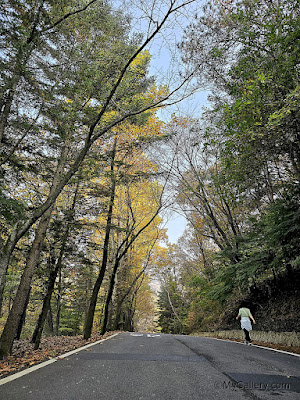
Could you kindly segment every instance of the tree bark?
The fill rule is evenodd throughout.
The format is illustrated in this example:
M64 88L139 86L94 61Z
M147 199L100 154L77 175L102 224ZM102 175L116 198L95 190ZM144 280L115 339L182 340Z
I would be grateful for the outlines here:
M45 322L50 308L52 294L53 292L58 271L60 271L62 266L62 262L66 246L67 241L69 236L70 226L70 221L73 216L77 198L78 188L78 183L77 185L71 209L69 212L68 222L63 238L59 256L54 269L50 270L50 274L48 283L47 290L43 303L42 309L37 322L35 330L32 337L31 342L34 343L34 350L37 350L39 347Z
M59 330L60 322L61 310L62 294L61 290L62 282L62 277L61 268L59 271L58 294L57 297L56 321L55 326L55 333L58 337L59 335Z
M53 336L54 334L53 317L52 311L51 304L50 304L47 315L46 322L46 331L48 335Z
M44 325L50 306L51 299L54 288L56 277L60 266L57 265L53 271L51 271L50 275L46 294L43 301L43 306L36 325L31 341L34 345L34 350L37 350L39 347Z
M22 72L24 65L26 65L31 54L34 48L28 46L28 44L23 43L19 48L17 53L15 59L12 76L6 88L6 95L1 103L0 116L0 145L2 145L4 137L5 130L8 124L8 120L15 95L16 90L22 76Z
M114 329L116 330L118 329L120 324L119 323L121 315L122 307L122 303L123 305L124 301L128 296L134 287L139 278L140 278L145 271L146 267L140 271L140 272L134 279L133 281L125 293L117 303L115 319L114 324Z
M120 264L120 260L118 257L115 262L110 281L109 288L107 295L107 296L104 309L104 316L101 328L100 334L102 335L106 332L108 317L109 306L112 296L115 284L115 282L116 274Z
M22 315L31 284L32 278L39 261L41 249L46 234L52 210L52 206L43 216L41 219L36 232L35 238L31 247L29 255L26 264L15 298L0 339L0 358L6 357L11 352L14 339L16 335L17 328Z
M107 218L106 225L102 259L101 267L96 281L94 286L87 313L85 322L83 338L87 340L91 336L95 310L99 291L104 277L107 266L108 255L109 247L109 242L111 230L111 225L115 198L116 184L116 180L114 175L114 171L116 152L116 148L117 142L115 138L113 147L110 170L111 172L111 188L110 199Z
M31 290L31 286L27 296L22 315L19 322L16 335L15 340L19 340L21 336L22 330L25 323L26 315L26 313L30 297Z
M4 246L0 251L0 315L2 314L3 298L4 291L6 282L6 277L10 259L12 253L9 248L6 247L8 246Z

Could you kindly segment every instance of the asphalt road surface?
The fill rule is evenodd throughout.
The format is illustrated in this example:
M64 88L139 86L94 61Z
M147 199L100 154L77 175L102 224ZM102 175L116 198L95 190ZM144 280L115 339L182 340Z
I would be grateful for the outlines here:
M11 377L0 380L0 400L146 400L155 399L159 400L220 399L229 400L248 399L300 399L300 357L233 342L192 336L132 333L121 333L100 343L55 360L43 367L10 381Z

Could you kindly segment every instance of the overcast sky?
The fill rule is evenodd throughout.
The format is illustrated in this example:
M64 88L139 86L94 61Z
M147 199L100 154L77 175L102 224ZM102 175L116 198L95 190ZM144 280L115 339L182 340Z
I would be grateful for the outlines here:
M199 11L199 5L204 2L199 0L188 10L187 18L182 17L177 26L168 29L166 34L162 36L158 35L149 48L151 56L150 75L156 75L162 84L165 77L167 83L171 72L175 70L181 64L180 55L177 48L176 43L180 42L183 34L183 28L188 25L189 21L195 13L196 9ZM207 96L210 92L202 90L192 96L173 106L159 112L159 118L167 122L174 113L178 116L187 116L195 118L200 117L202 108L203 106L207 106ZM179 238L183 233L186 227L187 221L183 216L173 212L165 226L168 230L167 234L171 243L176 243ZM177 62L176 60L175 66L173 61L176 56Z

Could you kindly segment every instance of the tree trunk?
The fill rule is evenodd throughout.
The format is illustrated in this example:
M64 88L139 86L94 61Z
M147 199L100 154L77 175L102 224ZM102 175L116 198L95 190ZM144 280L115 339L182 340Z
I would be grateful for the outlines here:
M26 264L14 301L12 308L10 312L0 339L0 359L7 356L11 351L18 324L22 314L31 283L34 272L39 263L41 250L45 237L55 203L57 189L61 181L61 177L63 174L69 150L70 136L68 135L65 142L53 179L49 194L48 199L54 199L45 210L40 219L30 251L27 259ZM20 236L20 232L18 235L16 228L11 238L10 256ZM21 231L25 229L23 225Z
M56 265L54 269L51 268L51 261L50 264L50 274L48 283L47 290L43 303L42 309L37 322L35 330L32 337L31 342L35 344L34 346L34 350L37 350L39 347L42 334L44 326L50 307L52 294L54 289L56 278L58 273L61 269L62 265L62 261L64 254L68 237L69 237L70 224L70 220L72 219L75 207L78 190L78 183L77 185L72 205L68 219L67 227L63 236L62 243L59 256L57 260Z
M108 317L108 308L111 298L113 292L113 288L115 283L115 276L121 260L128 251L130 247L139 236L153 221L158 214L161 208L161 204L148 222L143 226L139 230L136 234L133 234L129 240L129 235L133 233L134 229L134 225L130 230L126 237L121 244L118 249L114 267L110 283L109 291L107 297L105 306L104 319L101 330L101 334L104 334L106 330L106 326Z
M89 272L86 280L85 295L85 301L84 318L85 322L87 319L88 312L89 308L89 299L90 293L92 286L92 282L91 278L92 274L92 266L90 265L87 267L89 268Z
M112 296L115 284L115 279L118 268L119 268L120 260L121 259L117 258L113 269L110 281L109 288L105 304L104 313L104 317L103 322L101 328L100 334L102 335L106 332L108 317L109 306Z
M70 179L77 171L80 165L87 153L92 143L93 142L87 141L84 147L80 152L78 156L66 174L64 174L65 163L68 149L66 143L62 151L62 152L58 167L54 177L50 192L45 202L39 207L34 210L32 214L27 220L22 222L22 225L18 224L13 230L5 245L0 241L2 245L0 251L0 295L3 295L6 276L10 258L18 241L24 236L32 225L38 220L44 216L50 214L55 204L57 198ZM0 359L1 357L1 349L0 351ZM0 342L0 348L1 346L1 340Z
M133 281L125 293L117 303L115 319L113 327L114 327L114 330L120 329L119 328L120 323L119 322L121 317L122 307L123 304L125 299L126 299L134 287L139 278L144 274L146 268L145 266L134 279Z
M111 173L111 178L112 182L109 206L107 218L103 248L102 262L100 270L96 281L94 286L87 313L85 322L84 331L83 338L88 340L91 336L95 310L99 291L104 277L107 265L109 246L109 242L111 230L111 226L115 196L116 182L114 174L114 170L116 151L116 145L117 143L115 138L112 154L111 165L110 169Z
M39 262L41 249L46 233L50 219L52 208L52 206L42 217L38 226L34 240L32 244L23 274L15 297L14 302L9 314L3 331L0 340L0 359L7 356L11 352L14 339L16 335L17 328L23 312L26 301L31 285L32 277Z
M56 319L55 332L56 336L59 336L59 330L60 322L61 310L62 292L61 294L62 279L61 268L59 271L58 294L57 297L57 302Z
M22 315L19 322L17 330L15 339L18 340L20 339L23 327L25 323L26 315L26 313L30 297L31 290L31 286L27 296Z
M135 311L135 306L133 305L136 299L134 298L129 302L128 306L127 311L125 315L126 318L125 319L124 330L131 332L134 331L134 326L133 319Z
M10 236L7 240L5 244L4 243L1 237L0 238L0 314L1 314L3 302L3 295L5 287L6 281L6 277L9 264L11 256L16 245L19 239L18 240L17 234L18 228L18 224L16 224Z
M34 47L29 48L28 44L23 43L19 48L15 58L14 65L11 78L6 88L6 94L3 99L1 103L0 118L0 144L2 144L9 117L11 112L11 108L14 100L16 90L22 76L22 71L24 67L27 63L30 56L34 48Z
M47 315L46 322L46 333L51 336L55 335L54 334L53 317L51 306L51 304L50 304Z
M34 346L34 350L38 349L39 347L40 342L44 326L48 312L50 308L50 304L52 295L54 288L56 277L60 266L56 266L54 270L52 271L51 271L49 280L46 294L43 303L42 309L37 322L31 341L31 342L35 344Z
M11 251L7 251L6 247L4 247L0 253L0 315L2 314L3 298L6 281L6 277L10 259L11 255Z
M116 330L120 329L121 323L121 317L122 307L123 301L119 301L117 304L116 308L115 317L113 328L115 330Z

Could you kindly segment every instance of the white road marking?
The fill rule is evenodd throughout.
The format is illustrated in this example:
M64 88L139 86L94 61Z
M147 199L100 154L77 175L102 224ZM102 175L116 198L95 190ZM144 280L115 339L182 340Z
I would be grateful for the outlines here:
M147 334L147 337L160 337L160 334Z
M132 336L139 337L143 336L143 333L131 333L130 335Z
M260 345L256 345L252 343L250 347L255 347L264 349L277 352L286 354L291 355L298 357L300 357L300 354L290 352L282 350L276 349L269 347L262 346ZM227 342L227 343L230 342L245 345L243 342L238 342L233 340L223 339L216 338L207 336L196 336L199 337L203 337L205 338L217 340Z

